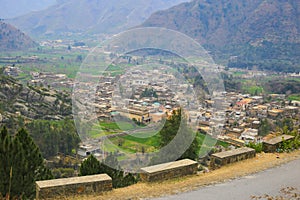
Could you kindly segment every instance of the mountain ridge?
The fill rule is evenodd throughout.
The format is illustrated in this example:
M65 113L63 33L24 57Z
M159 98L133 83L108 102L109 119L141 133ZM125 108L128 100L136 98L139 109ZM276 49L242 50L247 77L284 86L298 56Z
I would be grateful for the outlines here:
M32 36L37 36L50 34L58 34L66 32L93 33L117 33L125 30L131 27L138 25L148 18L150 14L158 10L167 8L188 0L167 0L163 1L157 0L141 0L137 1L133 0L126 0L120 1L116 0L112 0L108 2L104 0L65 0L63 1L58 1L58 4L52 6L45 10L32 13L16 18L9 20L9 22L22 30Z
M194 0L194 1L183 3L163 11L159 11L151 15L141 26L144 27L163 27L179 31L186 34L196 40L212 53L214 58L222 60L225 63L229 62L230 66L242 64L246 68L256 65L261 66L261 69L271 69L270 65L279 65L278 71L284 68L286 64L289 72L300 71L300 54L299 56L300 48L300 1L292 0L248 0L244 1L232 0L222 0L218 1L206 0ZM237 58L237 62L232 64L231 57Z
M37 0L39 1L33 0L0 0L1 9L0 18L2 18L7 19L12 18L26 14L30 12L35 11L41 10L46 8L49 6L56 4L56 0Z

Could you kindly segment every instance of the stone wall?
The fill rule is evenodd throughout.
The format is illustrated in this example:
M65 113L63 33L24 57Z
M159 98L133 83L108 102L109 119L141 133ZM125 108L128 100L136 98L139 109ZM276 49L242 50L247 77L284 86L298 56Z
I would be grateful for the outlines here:
M288 141L294 139L294 136L288 135L283 135L276 137L264 142L263 143L263 151L267 153L271 153L276 152L276 151L280 146L283 142L284 141Z
M256 153L254 149L246 147L241 147L243 148L240 148L228 151L212 154L211 159L210 166L212 169L216 168L232 163L247 159L255 157Z
M190 175L198 173L197 172L198 167L198 163L192 160L187 159L183 159L185 160L182 160L151 166L143 168L140 170L142 171L140 175L142 181L148 182L159 181L175 178L180 177L187 175Z
M80 177L66 178L58 179L43 181L36 181L36 199L50 199L48 198L57 199L61 199L66 197L75 196L83 194L91 194L96 193L94 194L100 193L106 191L112 190L112 179L106 174L101 174L97 175L85 176Z

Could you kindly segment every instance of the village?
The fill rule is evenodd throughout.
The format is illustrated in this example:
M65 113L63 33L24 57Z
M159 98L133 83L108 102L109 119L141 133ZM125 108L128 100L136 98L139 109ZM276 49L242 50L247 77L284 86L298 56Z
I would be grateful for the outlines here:
M182 78L178 80L178 75L165 66L156 66L147 68L135 67L116 75L113 71L107 71L101 74L85 73L78 73L79 78L73 79L62 73L30 71L28 84L43 87L73 90L72 97L80 101L73 101L77 117L86 122L90 129L86 129L85 131L75 157L59 154L53 160L47 160L47 166L60 166L60 163L65 162L73 168L72 160L86 160L92 155L100 161L104 160L113 153L117 157L119 165L128 170L139 171L141 181L146 182L160 181L183 176L209 172L235 162L255 158L257 153L262 152L277 154L285 148L288 152L294 148L291 144L296 137L290 133L298 135L300 131L300 101L288 99L288 94L268 94L257 92L250 94L233 91L221 91L208 94L203 91L197 93L194 89L194 85ZM150 154L157 151L158 147L150 147L140 143L135 143L129 150L124 143L130 143L127 136L140 137L143 131L150 132L149 138L155 137L162 127L165 120L171 117L174 111L182 109L189 125L203 138L207 137L214 141L199 157L196 161L185 159L159 165L147 166L151 160ZM37 182L38 191L37 196L41 198L48 195L50 190L57 187L56 180ZM102 175L87 177L95 180L99 186L96 190L112 190L111 177ZM87 179L83 177L73 177L76 173L72 173L64 184L68 187L75 183L76 187L88 187ZM5 75L17 77L24 72L17 66L8 66L4 70ZM243 72L243 78L248 79L267 76L265 72ZM101 126L101 124L114 125L118 129L112 129ZM122 130L124 124L130 124L130 128ZM287 74L291 77L296 77L298 74ZM58 195L60 189L55 189ZM234 69L232 73L237 73ZM261 149L257 149L260 145Z
M292 100L288 100L284 94L275 94L257 95L243 94L235 92L221 92L216 98L212 95L206 95L199 104L193 93L193 86L189 83L178 81L173 74L169 72L167 68L162 67L160 70L154 69L148 70L134 69L124 74L113 77L105 76L100 76L93 102L90 102L91 96L88 96L86 90L82 90L82 93L77 94L86 107L94 107L97 119L100 121L116 122L121 117L146 125L158 123L171 116L173 111L184 107L189 122L196 127L196 130L203 134L207 134L220 141L226 142L233 147L242 147L251 143L258 144L276 137L281 131L272 129L278 121L285 119L291 120L294 126L289 128L299 127L300 107L300 101ZM95 139L86 143L81 146L81 156L85 157L92 152L98 153L102 152ZM130 134L129 130L118 134L108 135L109 138ZM216 109L215 101L221 102L223 110ZM100 136L99 141L107 137ZM82 114L87 113L84 108ZM216 133L216 129L221 130Z

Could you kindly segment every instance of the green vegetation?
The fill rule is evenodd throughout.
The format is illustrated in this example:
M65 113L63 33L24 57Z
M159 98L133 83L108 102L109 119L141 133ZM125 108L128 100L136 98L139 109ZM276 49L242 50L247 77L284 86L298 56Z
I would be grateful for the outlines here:
M0 63L14 65L20 68L22 72L17 78L27 82L30 78L30 72L51 72L60 74L61 73L66 74L70 78L75 78L81 64L87 52L71 51L64 49L49 49L44 47L42 48L38 48L38 50L34 50L23 52L2 52L0 56ZM29 60L30 57L35 57L38 58L34 61ZM9 57L10 61L2 59L4 57Z
M51 170L53 175L55 179L61 178L65 178L74 177L75 171L73 168L56 168L52 170Z
M210 135L202 133L198 133L200 134L197 134L198 140L199 140L200 148L199 156L201 157L207 155L207 153L211 152L217 146L222 146L226 148L230 145L229 144L225 142L217 140L217 139L211 137Z
M283 139L282 141L283 141L280 146L278 150L278 152L290 152L296 150L294 149L299 149L300 145L300 138L298 134L293 140L291 140L287 141Z
M260 126L258 130L258 135L262 136L266 136L268 133L269 135L269 133L271 129L271 125L269 121L267 120L269 119L263 119L261 122Z
M104 149L109 152L116 152L120 150L124 152L135 153L139 152L144 153L156 152L169 143L177 134L181 118L177 112L171 118L167 120L163 128L160 132L156 132L151 130L139 133L135 133L132 135L127 135L117 136L109 139L109 141L104 142ZM196 134L184 126L182 127L186 130L189 135L184 135L185 139L182 139L181 142L186 140L189 136L194 137L193 142L181 158L186 158L197 159L199 155L203 155L208 153L213 149L215 145L220 146L228 147L228 144L217 140L208 135L201 133ZM106 127L115 128L113 123L104 124Z
M158 134L155 134L151 131L145 134L154 135L150 137L139 137L139 135L144 134L146 133L137 133L131 136L131 135L120 136L113 138L110 139L110 143L111 141L113 145L119 146L117 147L123 150L122 151L134 153L138 152L142 152L144 148L145 153L146 152L152 152L156 151L159 147L160 143L159 142L160 138ZM107 143L106 149L107 148L111 148L112 145Z
M242 75L245 75L247 73L245 72L237 71L233 73L233 75L238 77Z
M158 164L171 161L175 159L181 159L189 158L197 161L199 152L199 143L198 139L195 134L188 126L185 117L183 117L181 109L176 111L173 111L172 116L168 119L166 121L163 128L160 130L159 135L160 136L159 141L159 145L161 149L167 145L171 142L173 147L177 146L175 150L174 148L161 150L158 155L151 160L151 164ZM179 158L178 155L182 155ZM184 152L181 151L184 150Z
M118 121L117 123L115 122L100 122L100 127L105 130L120 130L127 131L133 129L134 127L131 123L124 121Z
M140 96L140 98L147 97L151 97L158 98L157 93L156 95L156 91L153 90L153 88L148 89L147 87L142 93Z
M253 143L251 142L246 145L247 147L255 149L256 153L261 153L263 149L262 144L263 143Z
M245 92L250 94L252 95L256 95L263 94L263 87L259 86L252 86L250 87L244 87L244 90L247 91Z
M26 131L22 128L14 137L5 127L1 130L0 139L0 161L1 165L0 172L0 194L6 195L7 199L33 199L35 195L35 181L39 180L43 180L52 178L51 172L46 168L44 164L44 160L39 149L35 144L32 139Z
M126 131L134 129L135 126L133 124L126 121L118 121L117 123L115 122L101 121L101 122L94 124L92 128L91 128L89 132L89 136L93 138L98 138L107 135L115 134L124 131Z
M288 96L288 100L293 101L293 100L298 101L300 101L300 94L294 94L296 95L292 95Z
M125 187L136 183L137 181L135 177L131 174L129 173L125 175L124 171L119 170L119 164L117 159L115 155L113 154L108 155L105 160L101 163L92 155L91 155L81 164L80 171L80 176L90 175L97 174L105 173L109 175L112 179L114 189L115 188Z
M80 139L77 133L73 120L67 119L59 121L39 120L35 120L30 123L26 125L27 128L30 132L34 140L41 150L42 154L45 158L50 158L48 157L56 156L58 152L68 155L73 155L77 150L79 145Z

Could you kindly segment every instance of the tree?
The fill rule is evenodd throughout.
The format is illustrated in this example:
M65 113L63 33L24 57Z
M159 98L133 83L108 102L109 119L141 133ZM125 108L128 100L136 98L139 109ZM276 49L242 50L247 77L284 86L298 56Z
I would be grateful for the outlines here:
M124 175L124 172L120 170L118 161L115 155L111 153L106 158L103 163L101 163L92 155L91 155L81 164L80 171L80 176L91 175L105 173L109 175L112 179L112 183L114 188L124 187L133 184L137 182L134 176L131 174Z
M177 147L172 149L167 150L163 149L160 153L160 156L154 158L151 162L153 164L157 164L172 161L176 159L182 159L189 158L187 159L197 160L200 148L199 140L196 134L188 127L187 120L182 113L181 109L173 112L171 118L167 119L162 129L159 133L160 137L160 143L161 149L167 145L172 142L172 146Z
M100 162L92 155L91 155L85 160L84 160L80 167L80 174L78 175L83 176L90 175L99 174L101 173Z
M45 167L43 159L38 147L35 144L25 129L21 129L15 136L11 136L5 128L1 129L0 150L0 162L3 166L0 171L0 194L7 194L11 197L26 198L33 198L35 194L35 181L40 180L51 179L52 175L50 171Z
M36 120L32 122L27 124L27 127L30 131L35 141L41 149L42 155L46 158L53 157L51 156L56 156L58 152L69 155L73 154L74 150L77 150L79 145L80 139L77 133L75 125L73 121L69 119L58 121L54 121Z
M263 119L261 122L261 124L258 130L258 134L261 136L265 136L270 133L271 128L270 124L267 119Z

